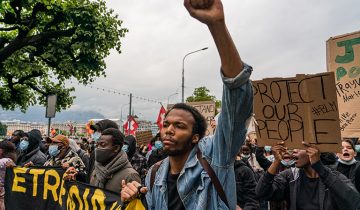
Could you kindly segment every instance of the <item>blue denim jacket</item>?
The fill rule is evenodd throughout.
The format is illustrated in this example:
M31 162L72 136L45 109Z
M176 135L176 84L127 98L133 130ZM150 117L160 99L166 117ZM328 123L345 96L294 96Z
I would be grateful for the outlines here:
M237 154L245 139L247 119L250 119L252 114L253 98L252 86L249 80L252 70L251 66L245 65L243 70L234 78L226 78L221 74L224 85L223 89L222 108L215 134L212 136L207 136L200 140L197 146L193 148L177 180L177 188L181 199L186 209L192 210L213 209L228 209L217 194L216 190L211 182L209 175L204 170L197 158L196 153L198 146L202 152L204 158L205 157L212 167L224 189L231 210L236 208L236 185L233 165ZM169 159L165 158L156 174L153 188L146 194L146 198L149 209L158 210L168 210L167 176L169 169ZM146 179L146 185L150 190L150 173L148 173Z

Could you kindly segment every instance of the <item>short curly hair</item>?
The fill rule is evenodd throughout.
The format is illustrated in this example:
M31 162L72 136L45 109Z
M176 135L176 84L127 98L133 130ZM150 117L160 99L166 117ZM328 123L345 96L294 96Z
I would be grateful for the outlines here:
M170 111L171 111L174 109L180 109L188 112L192 114L193 117L195 122L193 126L192 133L193 135L198 134L199 134L200 139L201 139L205 136L207 128L207 122L203 115L195 108L187 104L183 103L177 103L166 112L165 117L166 118Z

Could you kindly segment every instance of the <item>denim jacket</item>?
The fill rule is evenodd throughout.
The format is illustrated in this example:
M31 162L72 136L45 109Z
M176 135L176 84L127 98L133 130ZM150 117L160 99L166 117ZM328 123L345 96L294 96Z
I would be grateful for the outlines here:
M249 78L253 69L249 65L244 65L244 69L234 78L227 78L221 74L224 85L223 87L222 108L215 134L212 136L206 136L199 141L198 145L193 148L177 180L177 187L179 195L186 209L192 210L213 209L228 209L218 195L216 190L211 182L210 178L199 162L196 155L197 148L200 148L204 158L209 162L223 187L231 210L236 208L236 186L234 170L234 163L236 155L244 141L247 130L246 124L248 124L247 120L252 116L253 97L252 86ZM168 210L167 176L169 171L169 159L165 158L156 174L153 189L150 189L150 172L146 176L146 185L150 190L146 195L148 209L159 210Z

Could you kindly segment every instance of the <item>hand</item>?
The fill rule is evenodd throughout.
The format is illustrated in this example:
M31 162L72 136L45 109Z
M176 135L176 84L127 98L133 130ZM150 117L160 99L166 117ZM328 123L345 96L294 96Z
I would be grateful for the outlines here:
M312 165L318 162L319 160L320 162L320 154L321 154L319 149L315 146L311 144L304 142L301 143L306 147L306 152L309 157L311 165Z
M29 161L29 162L24 164L24 167L29 167L34 166L33 162Z
M185 7L188 11L190 15L201 22L205 24L210 25L214 23L224 21L224 15L223 6L221 0L184 0L184 5Z
M141 184L135 181L133 181L129 183L126 184L125 180L122 180L122 184L121 197L122 202L126 201L130 201L132 200L138 195L139 191L139 186L140 188L140 192L144 194L148 192L148 191L147 187L141 187Z
M284 142L280 142L275 146L271 147L272 153L274 156L275 160L280 161L283 159L283 156L287 149L288 148L284 147L285 143Z
M69 163L62 163L62 165L61 165L63 169L66 169L70 167Z
M5 167L8 168L12 168L16 166L13 161L8 161L5 163Z
M71 180L76 180L76 176L78 172L77 171L74 167L69 167L66 171L64 177L64 179L68 181Z
M242 210L242 208L240 206L236 205L236 210Z

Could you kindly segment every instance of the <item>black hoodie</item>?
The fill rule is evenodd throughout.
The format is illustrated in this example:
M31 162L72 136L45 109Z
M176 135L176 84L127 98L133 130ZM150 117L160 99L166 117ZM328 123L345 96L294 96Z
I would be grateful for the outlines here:
M136 151L136 140L134 136L130 135L129 135L127 136L126 136L124 140L124 144L128 145L129 147L129 151L127 153L129 161L132 158Z
M46 158L45 154L40 151L40 143L42 139L41 133L38 129L34 129L25 134L28 138L29 144L28 148L24 151L21 152L16 162L16 164L22 166L27 163L31 161L35 166L41 166L45 163L46 159Z

